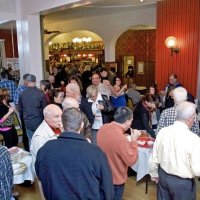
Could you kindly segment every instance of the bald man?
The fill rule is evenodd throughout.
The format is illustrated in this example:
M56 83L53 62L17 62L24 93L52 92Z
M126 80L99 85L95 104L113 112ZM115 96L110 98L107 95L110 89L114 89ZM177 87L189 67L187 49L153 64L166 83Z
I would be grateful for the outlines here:
M62 131L62 124L61 120L62 110L57 105L53 104L49 104L49 105L45 107L43 111L44 119L42 123L39 126L34 133L33 138L32 136L30 151L32 155L33 161L33 166L34 166L38 150L48 141L50 140L57 139L57 137Z
M73 108L71 107L79 109L79 105L78 101L74 98L70 97L65 97L65 98L62 103L62 105L63 111L69 108Z
M90 143L92 138L91 125L86 115L83 111L81 111L79 107L79 103L78 102L75 98L69 97L65 97L65 98L62 103L63 111L69 108L76 108L80 110L81 112L81 113L83 117L83 121L84 125L82 130L79 132L86 138L86 140L87 138Z
M84 112L91 125L94 123L94 116L92 111L91 106L86 99L82 97L80 92L80 88L77 83L69 83L66 87L66 97L71 97L75 99L79 102L79 107L82 112Z

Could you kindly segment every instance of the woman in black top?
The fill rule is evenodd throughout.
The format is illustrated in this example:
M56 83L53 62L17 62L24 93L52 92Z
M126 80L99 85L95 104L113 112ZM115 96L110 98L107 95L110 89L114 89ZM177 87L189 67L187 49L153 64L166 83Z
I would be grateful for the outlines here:
M1 88L3 89L0 89L0 134L2 134L4 138L6 148L10 148L14 146L17 146L18 142L18 139L17 132L14 125L14 114L15 108L11 107L9 103L9 90L5 88Z
M52 94L53 104L58 105L62 110L62 103L64 99L64 92L58 89L54 89L53 91L52 89Z
M151 136L151 137L155 138L156 136L154 130L152 129L151 118L151 112L156 108L155 104L156 100L155 96L151 94L146 94L142 99L142 101L137 104L134 110L133 117L133 121L131 127L135 129L142 130L146 130Z

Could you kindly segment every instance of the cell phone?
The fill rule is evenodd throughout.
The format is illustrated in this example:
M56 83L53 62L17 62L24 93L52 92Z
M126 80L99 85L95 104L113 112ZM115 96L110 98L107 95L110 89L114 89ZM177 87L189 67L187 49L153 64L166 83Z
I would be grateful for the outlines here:
M103 100L98 100L98 102L97 100L98 104L103 105Z

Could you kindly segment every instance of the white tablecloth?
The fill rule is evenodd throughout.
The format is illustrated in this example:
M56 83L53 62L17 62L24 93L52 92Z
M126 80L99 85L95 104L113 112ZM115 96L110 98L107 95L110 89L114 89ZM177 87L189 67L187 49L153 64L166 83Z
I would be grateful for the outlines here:
M20 163L24 163L27 167L27 169L23 172L19 174L14 174L13 180L13 184L20 184L24 182L26 180L32 181L33 183L35 176L32 165L32 158L30 153L23 150L19 148L20 151L16 153L12 154L11 158L11 160L13 156L14 158L14 155L19 156L19 154L23 152L23 156L19 157L19 158L16 163L16 160L12 160L12 164Z
M136 180L138 181L142 179L145 175L149 174L149 159L152 152L152 148L143 148L139 147L138 150L138 159L136 163L132 166L130 167L136 172L137 172Z

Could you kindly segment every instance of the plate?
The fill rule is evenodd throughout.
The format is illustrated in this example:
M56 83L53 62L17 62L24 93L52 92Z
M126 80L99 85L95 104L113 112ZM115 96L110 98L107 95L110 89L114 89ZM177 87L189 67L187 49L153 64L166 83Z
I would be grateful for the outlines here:
M138 145L139 147L148 148L152 148L154 143L155 139L150 137L139 137L137 143L138 141Z
M26 164L18 162L19 163L16 163L12 164L13 170L14 175L18 175L24 173L27 169L27 168Z
M8 149L8 150L10 154L16 153L20 150L19 149L18 147L12 147Z
M14 153L10 153L11 161L15 163L16 163L25 157L25 156L30 155L30 153L23 150L24 149L19 149L18 152Z

